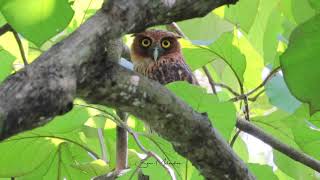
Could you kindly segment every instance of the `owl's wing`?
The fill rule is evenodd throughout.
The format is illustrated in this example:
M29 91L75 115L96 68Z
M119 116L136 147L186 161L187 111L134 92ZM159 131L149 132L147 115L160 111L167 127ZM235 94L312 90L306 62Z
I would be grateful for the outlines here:
M198 85L198 83L196 79L189 68L185 63L181 61L176 61L174 62L170 61L172 62L163 63L155 65L158 67L150 69L152 70L148 72L148 77L161 83L162 84L167 84L171 82L178 81L186 81L192 84L194 84Z

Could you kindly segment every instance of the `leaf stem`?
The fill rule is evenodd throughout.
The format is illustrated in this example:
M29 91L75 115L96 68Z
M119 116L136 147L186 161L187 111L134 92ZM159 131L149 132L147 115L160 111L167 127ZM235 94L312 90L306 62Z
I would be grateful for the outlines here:
M28 63L25 53L22 43L22 42L17 32L13 29L11 29L12 32L14 36L19 47L19 50L25 67L26 65L27 67Z

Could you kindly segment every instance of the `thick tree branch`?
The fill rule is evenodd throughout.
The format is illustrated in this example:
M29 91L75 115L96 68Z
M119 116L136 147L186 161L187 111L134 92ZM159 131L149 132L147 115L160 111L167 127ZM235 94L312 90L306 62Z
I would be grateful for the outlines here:
M316 171L320 172L320 161L317 160L308 155L301 152L281 142L270 135L269 135L251 123L245 120L238 120L236 126L242 131L252 135L257 138L261 140L265 143L269 145L280 152L297 161L315 170Z
M86 70L90 76L82 83L77 86L83 90L78 92L79 96L91 103L97 103L116 108L134 115L141 118L163 137L173 143L175 150L195 164L199 164L199 168L204 175L210 179L214 178L221 179L249 179L253 178L239 159L235 155L227 144L216 132L206 117L194 111L165 88L156 82L150 82L148 79L117 65L109 63L105 64L96 64L97 67ZM101 74L100 68L105 69L107 73ZM223 173L219 172L223 169Z
M142 119L164 138L171 142L176 151L190 160L207 179L254 179L244 164L232 151L228 145L220 136L212 126L207 117L196 112L161 85L122 67L114 62L105 60L109 52L105 52L105 41L119 38L122 34L137 32L153 25L170 23L176 21L203 16L215 8L227 3L235 3L236 0L215 1L199 0L175 0L171 1L157 0L147 0L143 1L137 0L111 0L100 11L86 22L76 31L67 38L51 48L26 68L7 78L0 88L0 139L4 139L23 131L41 126L56 116L68 112L72 107L74 97L81 97L89 102L109 106L132 114Z

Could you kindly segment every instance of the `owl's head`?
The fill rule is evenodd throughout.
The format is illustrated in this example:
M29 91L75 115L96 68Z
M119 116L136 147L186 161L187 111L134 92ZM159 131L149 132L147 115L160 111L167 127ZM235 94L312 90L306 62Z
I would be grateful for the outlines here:
M160 57L176 53L181 53L180 45L177 39L181 37L176 34L168 31L161 30L157 30L151 29L153 30L147 30L143 32L134 34L135 37L131 48L131 57L133 62L135 63L139 63L143 61L150 61L148 62L157 61Z

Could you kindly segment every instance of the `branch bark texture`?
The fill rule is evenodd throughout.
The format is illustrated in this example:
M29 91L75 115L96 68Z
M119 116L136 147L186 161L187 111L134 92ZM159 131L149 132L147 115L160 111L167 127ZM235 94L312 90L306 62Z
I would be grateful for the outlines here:
M43 125L54 117L68 112L72 107L74 97L80 97L89 102L113 107L119 110L130 113L142 119L164 138L170 141L177 152L190 160L207 179L254 179L244 164L233 152L212 126L206 117L196 112L161 85L120 66L115 62L106 59L111 52L105 51L106 44L109 40L116 39L127 33L139 32L152 25L167 24L172 22L206 15L211 10L224 4L234 4L237 0L115 0L110 0L107 4L76 31L67 38L51 48L30 65L9 77L0 87L0 140L4 139L21 132Z

